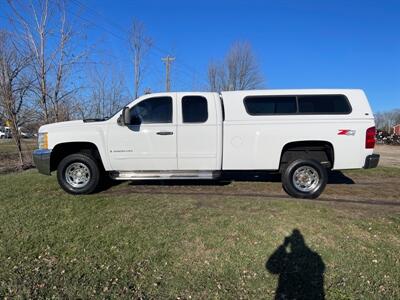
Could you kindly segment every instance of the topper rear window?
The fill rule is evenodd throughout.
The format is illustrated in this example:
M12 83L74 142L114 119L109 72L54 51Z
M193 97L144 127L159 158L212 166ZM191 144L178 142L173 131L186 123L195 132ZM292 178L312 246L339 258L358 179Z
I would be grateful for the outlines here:
M306 114L304 113L317 114L347 114L351 112L351 108L347 98L343 95L305 95L303 96L298 96L299 113Z
M352 110L349 102L346 96L342 95L284 95L280 96L249 96L244 99L244 105L248 114L256 116L263 115L274 115L297 114L349 114Z
M296 98L295 96L258 96L254 97L247 97L244 99L244 103L247 113L251 115L260 115L283 114L289 114L297 112Z

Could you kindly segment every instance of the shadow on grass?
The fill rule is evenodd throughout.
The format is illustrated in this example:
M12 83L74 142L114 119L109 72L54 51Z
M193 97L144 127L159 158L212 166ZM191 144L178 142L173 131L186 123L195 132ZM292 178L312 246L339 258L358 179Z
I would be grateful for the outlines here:
M181 180L177 179L169 180L134 180L129 183L129 185L148 185L181 186L187 185L204 186L223 186L228 185L235 181L240 182L280 182L281 180L280 174L276 173L260 172L250 172L230 171L228 172L224 172L220 178L214 180L204 179L206 180L193 179Z
M275 299L325 299L324 286L324 275L325 265L320 255L309 248L306 244L303 236L298 229L294 229L291 235L285 238L283 242L268 259L265 266L268 271L273 274L279 275L278 284L275 295Z
M329 175L328 182L328 184L355 184L355 182L349 177L344 174L340 171L331 171L327 174Z
M215 180L203 180L195 179L181 180L177 179L171 180L133 180L129 182L129 185L134 186L138 185L145 186L187 186L191 185L198 186L225 186L230 184L233 182L270 182L277 183L281 182L281 175L275 172L257 171L250 172L234 171L230 171L228 172L224 172L220 178ZM339 171L330 171L329 175L328 184L354 184L354 181ZM107 180L98 191L104 191L114 186L120 185L119 184L124 181L112 180Z
M113 187L117 186L123 183L123 181L117 180L112 180L112 179L108 177L104 177L100 182L99 186L97 187L96 192L101 192L106 191L112 188Z

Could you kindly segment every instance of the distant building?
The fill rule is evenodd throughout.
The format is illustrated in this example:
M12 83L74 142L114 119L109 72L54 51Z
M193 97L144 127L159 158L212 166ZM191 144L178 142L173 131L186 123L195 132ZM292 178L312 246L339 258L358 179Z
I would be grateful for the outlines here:
M394 134L399 135L400 135L400 124L398 124L394 126L393 129Z

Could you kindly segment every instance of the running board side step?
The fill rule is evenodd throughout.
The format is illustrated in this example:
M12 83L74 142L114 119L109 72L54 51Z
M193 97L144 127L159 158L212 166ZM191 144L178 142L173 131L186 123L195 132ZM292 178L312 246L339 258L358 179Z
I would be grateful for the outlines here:
M164 180L187 179L209 179L207 180L214 179L220 177L221 173L220 171L198 171L194 170L194 171L188 170L190 171L182 170L178 170L176 171L114 171L110 172L110 178L117 180Z

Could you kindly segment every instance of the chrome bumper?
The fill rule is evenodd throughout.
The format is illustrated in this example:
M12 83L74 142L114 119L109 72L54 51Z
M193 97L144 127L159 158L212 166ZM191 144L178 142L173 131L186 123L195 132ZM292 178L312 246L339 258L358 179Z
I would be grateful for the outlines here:
M33 151L33 160L35 165L39 172L40 173L46 175L50 175L51 173L50 168L50 164L51 150L47 149L38 149Z

